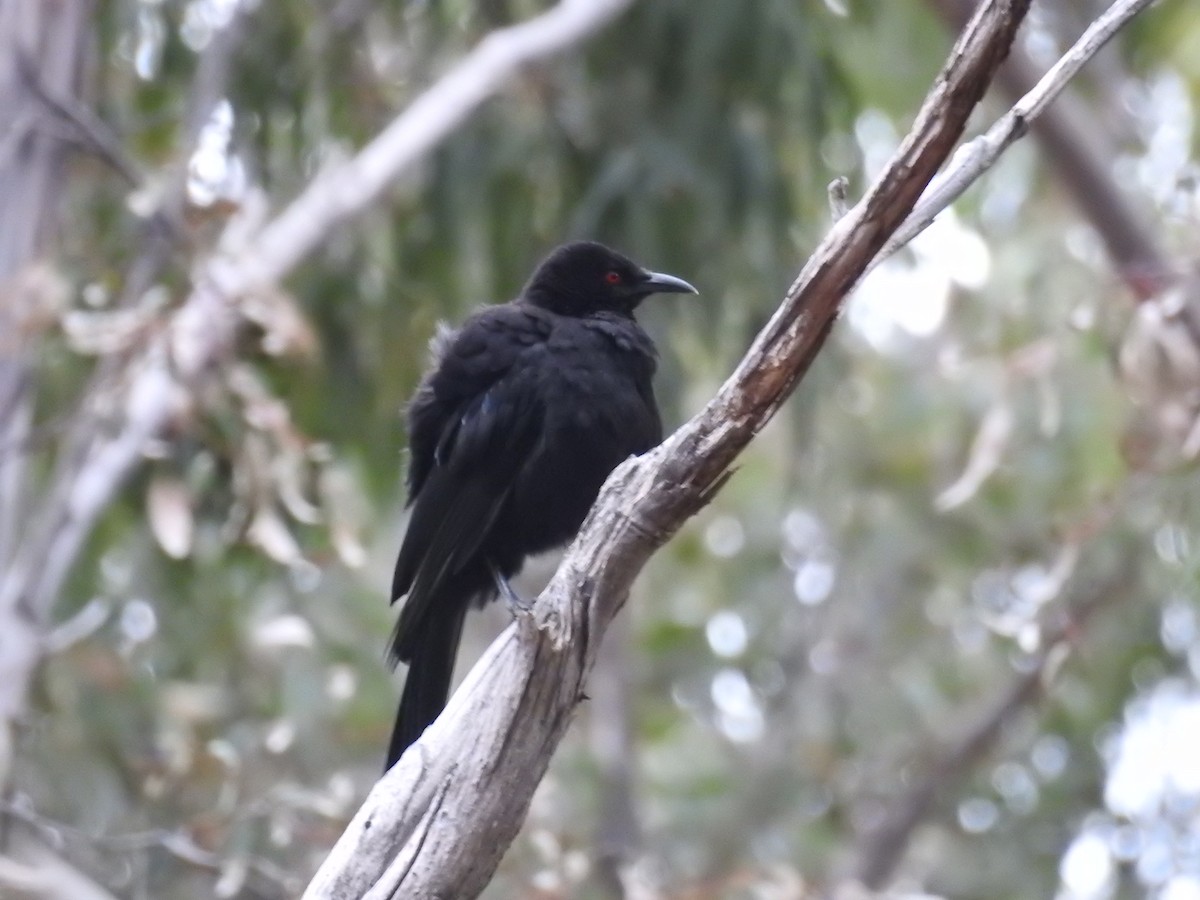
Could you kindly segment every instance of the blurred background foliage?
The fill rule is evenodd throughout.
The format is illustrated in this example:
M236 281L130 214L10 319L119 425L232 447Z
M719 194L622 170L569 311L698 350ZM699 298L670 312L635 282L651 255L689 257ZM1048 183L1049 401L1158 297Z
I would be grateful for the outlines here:
M1197 630L1200 495L1193 462L1163 413L1198 382L1163 384L1129 337L1139 329L1134 296L1034 142L1022 142L926 235L868 278L796 396L746 453L728 487L650 565L636 588L597 690L557 757L487 897L612 897L614 855L630 897L788 897L857 878L950 897L1200 897L1200 634ZM288 896L305 882L378 774L400 682L383 665L390 569L403 527L403 406L419 376L434 323L513 296L542 253L568 237L598 238L700 286L701 298L652 300L641 317L663 352L658 394L670 425L696 412L725 377L830 222L826 184L844 174L856 197L904 132L952 41L937 4L835 0L645 0L581 51L526 73L363 218L347 224L284 285L295 312L278 347L270 321L106 515L62 595L28 721L17 751L9 811L70 827L64 845L120 897ZM95 6L86 97L150 178L136 193L86 154L75 157L51 262L69 297L61 328L44 335L38 359L39 423L69 417L91 362L76 351L115 308L175 302L232 213L262 192L277 211L329 162L348 156L491 29L538 13L533 0L342 0L338 3L115 0ZM1115 148L1110 175L1182 272L1194 269L1200 216L1195 111L1200 94L1200 7L1168 0L1137 21L1076 85ZM185 177L191 250L169 252L144 276L149 233L138 206ZM1037 8L1021 42L1044 65L1106 4L1073 0ZM472 618L460 673L506 621L501 609ZM223 98L188 138L189 116L207 83ZM230 45L225 71L208 83L203 58L218 39ZM520 588L534 593L554 561L532 565ZM881 864L888 833L901 841L896 860ZM993 93L978 128L1006 107Z

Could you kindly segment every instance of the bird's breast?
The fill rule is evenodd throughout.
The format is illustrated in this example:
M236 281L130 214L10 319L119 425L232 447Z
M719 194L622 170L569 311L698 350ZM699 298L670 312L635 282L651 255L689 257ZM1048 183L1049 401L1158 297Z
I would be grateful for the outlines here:
M600 453L607 459L620 459L643 451L657 442L658 414L654 406L652 381L655 365L653 347L645 333L631 320L588 319L562 322L537 353L538 383L547 442L543 446L561 449L564 454L588 456Z

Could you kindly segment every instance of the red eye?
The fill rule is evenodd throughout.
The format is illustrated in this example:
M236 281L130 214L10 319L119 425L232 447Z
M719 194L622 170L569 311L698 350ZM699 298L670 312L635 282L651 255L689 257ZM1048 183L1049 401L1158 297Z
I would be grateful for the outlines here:
M611 285L620 284L623 279L619 272L613 270L607 272L604 277L605 282Z

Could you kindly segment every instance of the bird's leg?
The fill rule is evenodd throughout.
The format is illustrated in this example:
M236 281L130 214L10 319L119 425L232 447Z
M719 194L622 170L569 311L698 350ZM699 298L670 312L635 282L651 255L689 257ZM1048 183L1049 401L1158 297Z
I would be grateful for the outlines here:
M495 564L489 563L490 568L496 588L505 601L512 615L516 618L528 615L532 608L532 603L519 596L511 586L507 578L503 575Z

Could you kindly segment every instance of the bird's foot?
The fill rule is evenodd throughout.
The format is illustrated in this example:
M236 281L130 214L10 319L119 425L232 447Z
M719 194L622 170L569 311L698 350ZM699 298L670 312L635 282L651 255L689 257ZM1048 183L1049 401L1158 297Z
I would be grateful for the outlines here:
M507 606L514 618L522 618L531 614L533 603L523 598L513 589L508 580L496 567L492 566L491 571L497 590L504 599Z

